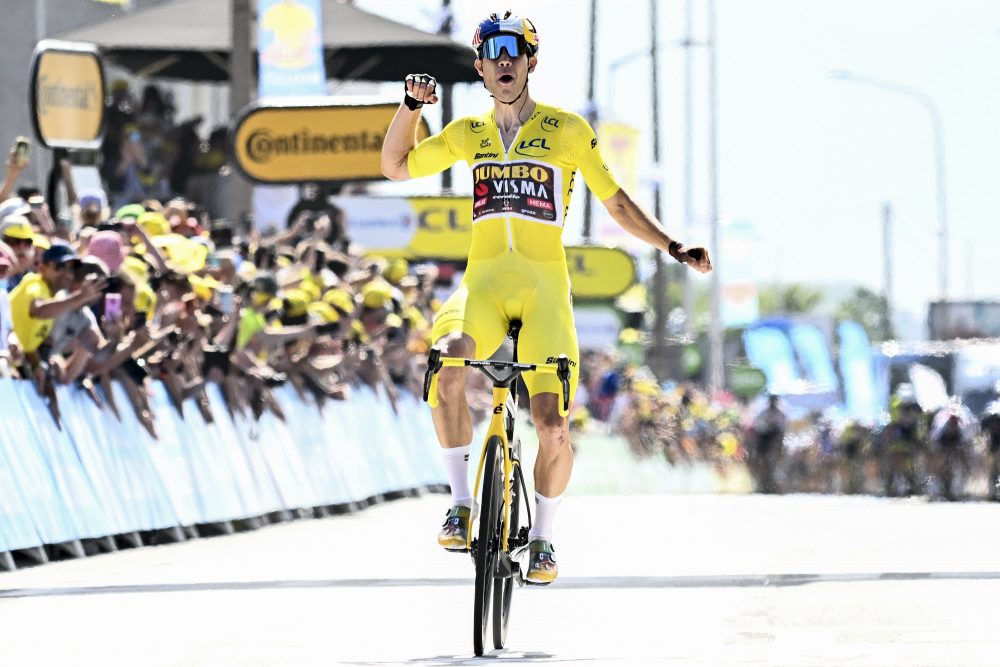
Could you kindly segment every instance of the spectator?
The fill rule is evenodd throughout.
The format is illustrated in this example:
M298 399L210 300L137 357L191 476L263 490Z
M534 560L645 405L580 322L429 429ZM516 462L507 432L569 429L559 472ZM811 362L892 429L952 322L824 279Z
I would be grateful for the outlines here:
M16 264L7 279L7 287L11 291L33 267L35 256L34 244L35 232L27 218L22 215L10 214L3 218L0 224L0 240L13 250L16 260Z
M90 227L96 227L109 218L107 198L103 190L97 189L79 191L77 199L77 228Z
M34 379L40 394L47 397L54 417L58 423L59 415L53 386L55 378L49 364L49 349L47 344L53 323L53 319L70 311L95 302L101 295L102 283L92 275L83 282L78 290L61 296L56 295L71 284L74 272L80 261L70 246L57 244L45 251L41 258L39 273L28 273L9 295L14 337L24 356L24 367L21 371L21 377Z
M12 323L8 291L6 285L7 278L16 268L18 261L13 250L7 244L0 241L0 377L7 377L11 375L13 368L21 360L14 360L11 356L8 346L8 341L10 337Z

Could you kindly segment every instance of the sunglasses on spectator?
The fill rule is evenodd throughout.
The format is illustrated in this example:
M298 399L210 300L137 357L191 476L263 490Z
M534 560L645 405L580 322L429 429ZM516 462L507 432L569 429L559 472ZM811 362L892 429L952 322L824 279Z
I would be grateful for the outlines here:
M527 53L527 49L522 46L522 41L520 37L514 35L502 34L490 38L482 43L480 47L481 58L491 59L491 60L500 58L503 50L506 50L510 58L515 58L523 53Z
M3 241L13 248L18 246L25 247L33 245L34 242L33 239L23 239L8 237L3 237Z

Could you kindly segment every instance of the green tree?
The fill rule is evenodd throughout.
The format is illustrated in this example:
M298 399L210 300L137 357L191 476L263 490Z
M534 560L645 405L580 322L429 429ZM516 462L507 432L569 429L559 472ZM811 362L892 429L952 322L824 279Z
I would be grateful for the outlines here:
M890 322L887 321L887 304L884 296L860 285L854 289L850 296L839 305L836 312L836 319L841 320L853 320L862 325L871 340L888 340L894 337Z
M759 306L761 315L782 314L806 314L811 312L823 302L824 294L821 289L797 283L786 285L762 286L759 291Z

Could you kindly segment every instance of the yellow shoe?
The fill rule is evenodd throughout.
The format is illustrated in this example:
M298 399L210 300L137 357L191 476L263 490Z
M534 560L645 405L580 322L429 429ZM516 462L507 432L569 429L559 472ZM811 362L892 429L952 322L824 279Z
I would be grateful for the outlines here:
M468 546L468 538L471 521L471 508L461 505L456 505L449 510L438 536L438 543L447 550L456 551L465 551Z
M540 585L545 585L550 583L558 577L558 567L554 557L554 549L550 542L538 539L530 542L529 547L529 564L525 578L528 583Z

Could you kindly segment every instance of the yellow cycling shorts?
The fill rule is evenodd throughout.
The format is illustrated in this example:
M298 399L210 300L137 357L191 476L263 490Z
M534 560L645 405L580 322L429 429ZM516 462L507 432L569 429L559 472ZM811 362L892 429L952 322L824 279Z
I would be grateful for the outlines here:
M487 359L502 345L512 319L518 319L523 323L518 338L518 360L524 363L553 363L560 353L570 358L570 405L574 398L579 376L579 351L571 300L569 279L565 261L532 261L513 251L494 258L471 261L459 286L436 313L431 337L436 342L443 336L459 331L468 335L476 342L475 359ZM562 396L561 384L556 375L529 373L522 375L530 395L549 392Z

